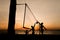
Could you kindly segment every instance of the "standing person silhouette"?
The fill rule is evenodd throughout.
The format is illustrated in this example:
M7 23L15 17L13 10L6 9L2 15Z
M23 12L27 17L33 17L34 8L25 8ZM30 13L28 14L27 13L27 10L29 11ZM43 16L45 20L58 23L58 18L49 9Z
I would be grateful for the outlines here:
M36 23L37 24L39 24L39 35L41 31L42 35L43 35L44 30L48 30L44 27L43 22L41 24L38 20Z
M43 36L43 30L44 32L43 26L44 28L43 23L41 23L40 26L41 32Z
M28 30L25 31L26 35L28 35Z
M44 30L48 30L44 27L43 23L44 22L40 23L40 27L42 35L43 35Z
M33 27L32 25L30 30L27 30L25 31L26 35L32 30L32 35L36 34L35 33L34 25Z
M36 34L35 33L34 30L35 32L34 27L35 26L30 26L32 27L31 31L32 29L32 35Z

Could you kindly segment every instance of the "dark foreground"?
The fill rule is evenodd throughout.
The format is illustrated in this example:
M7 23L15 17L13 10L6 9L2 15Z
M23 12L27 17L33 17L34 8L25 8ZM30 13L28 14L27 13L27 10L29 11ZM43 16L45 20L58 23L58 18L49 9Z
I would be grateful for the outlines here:
M44 36L40 35L19 35L17 34L13 36L11 35L4 34L0 34L0 40L60 40L59 36L60 36L60 35L43 35Z

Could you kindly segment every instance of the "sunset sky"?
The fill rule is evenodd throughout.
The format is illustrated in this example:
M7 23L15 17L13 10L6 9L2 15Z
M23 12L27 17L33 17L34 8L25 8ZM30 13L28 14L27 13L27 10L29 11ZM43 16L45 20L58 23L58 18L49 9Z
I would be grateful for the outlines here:
M60 29L60 0L17 0L17 4L26 3L27 3L34 14L36 18L39 22L43 22L45 27L48 29ZM8 24L9 12L10 0L0 0L0 29L7 29L8 28ZM19 5L21 6L17 5L17 7L15 8L17 8L16 12L16 16L15 23L16 21L15 28L18 29L24 27L22 26L23 22L24 11L24 7L26 6L22 5ZM26 21L25 26L31 28L29 27L35 23L35 20L29 10L27 9L26 17ZM38 28L37 26L36 28Z

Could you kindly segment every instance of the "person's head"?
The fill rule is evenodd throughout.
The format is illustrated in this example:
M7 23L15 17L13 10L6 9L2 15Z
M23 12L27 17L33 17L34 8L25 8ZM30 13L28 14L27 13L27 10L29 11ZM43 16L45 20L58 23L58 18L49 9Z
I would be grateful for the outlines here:
M33 27L35 26L30 26Z
M43 22L40 23L43 24Z
M31 27L33 27L32 25Z

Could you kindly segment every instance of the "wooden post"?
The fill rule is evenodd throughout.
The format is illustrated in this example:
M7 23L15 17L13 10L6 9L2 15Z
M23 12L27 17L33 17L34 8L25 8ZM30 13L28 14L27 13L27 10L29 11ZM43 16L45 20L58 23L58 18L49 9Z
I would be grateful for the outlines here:
M8 34L10 34L14 35L15 33L14 27L15 25L15 20L16 8L16 0L11 0L10 3L10 5L9 16L8 28Z

